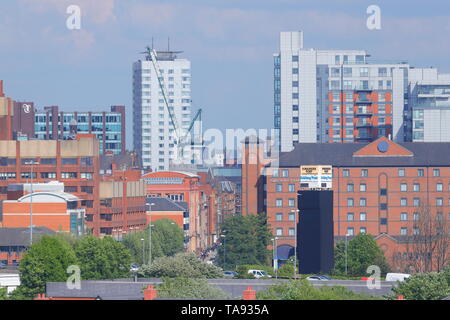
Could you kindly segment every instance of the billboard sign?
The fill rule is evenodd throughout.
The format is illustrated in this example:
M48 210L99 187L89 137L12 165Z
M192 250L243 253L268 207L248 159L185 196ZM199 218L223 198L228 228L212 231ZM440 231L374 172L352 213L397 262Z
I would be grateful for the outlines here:
M300 169L301 174L300 181L301 187L308 188L323 188L328 189L332 188L332 166L328 165L310 165L306 166L301 166Z

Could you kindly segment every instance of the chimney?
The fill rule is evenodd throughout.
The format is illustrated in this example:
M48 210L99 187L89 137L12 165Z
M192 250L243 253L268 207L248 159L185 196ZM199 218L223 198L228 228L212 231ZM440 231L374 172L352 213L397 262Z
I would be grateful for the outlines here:
M0 97L4 97L3 86L3 80L0 80Z

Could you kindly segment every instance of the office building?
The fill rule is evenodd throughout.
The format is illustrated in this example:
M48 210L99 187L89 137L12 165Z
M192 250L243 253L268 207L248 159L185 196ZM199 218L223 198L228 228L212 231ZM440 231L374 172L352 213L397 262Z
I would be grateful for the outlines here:
M189 128L191 121L191 64L189 60L176 57L181 52L167 51L157 51L156 61L152 61L150 56L133 64L133 136L134 148L141 158L143 167L155 171L169 170L169 163L177 156L176 145L180 138L180 132ZM174 118L169 113L169 107ZM162 84L164 92L160 89Z
M27 125L21 127L20 131L23 133L32 133L32 136L28 135L29 138L33 137L37 139L47 140L58 139L62 140L73 139L78 133L83 134L94 134L99 141L100 154L110 151L116 154L124 154L126 149L126 110L125 106L112 106L110 112L68 112L60 111L58 106L45 107L43 111L26 113L21 111L26 110L25 105L33 105L30 103L16 103L17 107L16 112L16 116L21 115L17 122ZM30 121L25 120L30 116L33 117L33 131L28 132Z

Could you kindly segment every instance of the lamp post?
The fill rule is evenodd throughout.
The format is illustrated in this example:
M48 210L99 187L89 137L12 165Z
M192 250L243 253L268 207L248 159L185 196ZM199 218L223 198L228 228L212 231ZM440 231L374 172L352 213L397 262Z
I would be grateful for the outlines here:
M278 267L277 250L277 243L278 237L276 237L271 239L273 243L273 265L275 273L276 278L277 280L278 274Z
M153 225L151 224L152 212L151 207L156 204L154 203L148 203L149 213L150 220L149 227L149 266L151 265L152 261L152 236L151 238L152 232L152 227Z
M142 254L143 252L142 263L144 266L145 262L145 239L143 238L141 238L142 246Z
M32 160L31 161L24 163L31 166L30 169L30 247L32 246L33 240L33 222L32 215L33 195L33 165L37 165L40 163L39 162Z
M348 275L348 252L347 254L348 246L348 241L347 239L349 235L350 234L346 233L345 238L345 274Z
M297 244L298 246L297 239L297 217L300 211L299 209L295 209L290 211L295 214L295 225L294 232L295 242L294 259L294 278L296 277L297 271Z
M226 236L222 234L222 235L219 236L222 237L224 241L224 264L223 268L225 269L226 265Z

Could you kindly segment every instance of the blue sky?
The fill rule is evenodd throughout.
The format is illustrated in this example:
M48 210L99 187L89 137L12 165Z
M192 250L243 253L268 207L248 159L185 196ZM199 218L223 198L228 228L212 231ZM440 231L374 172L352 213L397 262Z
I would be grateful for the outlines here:
M157 47L166 48L170 36L172 49L185 51L181 56L192 61L192 94L194 107L203 107L204 128L271 128L273 108L272 53L278 51L279 31L304 30L305 47L322 49L363 49L368 51L374 60L407 61L416 67L435 66L443 72L450 72L450 4L448 0L369 0L310 0L199 0L195 1L99 0L2 0L0 4L0 79L4 80L7 95L17 100L34 101L38 108L49 105L58 105L64 110L106 110L111 105L126 105L130 111L128 119L128 144L131 148L131 63L140 58L139 53L153 38ZM67 30L66 25L66 8L72 4L80 5L82 12L82 30ZM380 5L382 30L371 31L366 28L366 8L372 4Z

